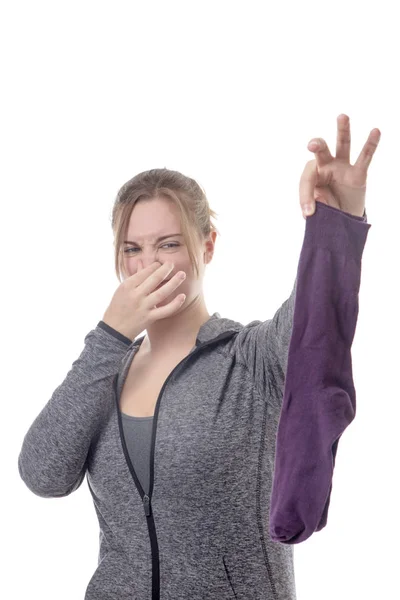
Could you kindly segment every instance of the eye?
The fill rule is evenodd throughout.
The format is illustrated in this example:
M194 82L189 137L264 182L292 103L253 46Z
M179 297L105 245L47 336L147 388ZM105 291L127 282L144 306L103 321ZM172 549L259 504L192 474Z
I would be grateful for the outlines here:
M133 250L138 250L140 249L136 247L132 247L124 250L124 253L130 253L134 254L136 252L130 252ZM167 246L178 247L181 245L177 243L168 243L161 246L163 247Z

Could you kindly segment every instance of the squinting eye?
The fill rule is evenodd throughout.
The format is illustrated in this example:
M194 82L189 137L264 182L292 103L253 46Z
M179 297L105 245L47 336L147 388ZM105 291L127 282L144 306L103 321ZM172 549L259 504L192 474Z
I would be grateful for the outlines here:
M125 253L133 253L131 254L135 253L130 251L134 250L138 250L140 248L132 247L124 250ZM174 243L168 243L166 244L165 244L161 247L166 246L179 247L180 244Z

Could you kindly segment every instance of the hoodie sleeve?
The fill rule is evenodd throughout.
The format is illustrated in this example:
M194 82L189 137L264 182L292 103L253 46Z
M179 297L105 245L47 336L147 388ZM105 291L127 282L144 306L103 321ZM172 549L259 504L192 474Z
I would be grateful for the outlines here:
M275 313L273 318L264 321L256 320L249 323L240 330L235 341L235 350L239 358L247 367L253 379L254 383L260 391L261 396L265 396L272 385L275 392L268 397L268 401L274 404L275 409L279 414L282 404L283 394L287 365L288 351L292 330L293 318L297 286L297 278L296 276L290 295Z
M306 220L306 230L297 273L297 290L294 308L292 333L289 346L284 394L277 435L274 475L270 506L270 534L273 541L289 544L301 543L326 525L336 453L341 435L354 418L356 411L356 396L352 375L351 349L358 316L358 299L361 275L361 259L369 228L366 217L357 217L316 201L316 212ZM276 325L268 330L275 335L279 331ZM267 341L266 353L271 346L271 341ZM275 341L272 346L279 347Z
M84 348L81 354L73 363L63 382L55 390L50 399L33 422L24 437L18 460L19 474L29 489L36 495L47 498L64 497L78 489L82 482L86 472L86 460L91 442L114 400L113 393L113 381L132 341L100 320L95 329L88 333L84 339Z
M263 321L256 320L251 322L242 329L237 337L237 353L246 364L262 394L268 389L268 384L272 385L276 392L271 400L275 402L275 408L280 411L282 406L288 359L289 346L292 334L299 268L290 295L274 314L273 318ZM332 217L331 210L339 214L343 212L316 201L316 211L320 206L323 215L327 218ZM363 217L357 217L344 212L345 218L366 223L368 219L365 210ZM303 243L303 247L307 244L310 236L310 231L307 227L309 217L307 217L305 239ZM324 238L321 231L319 237L319 244L323 245ZM340 227L340 218L338 226Z

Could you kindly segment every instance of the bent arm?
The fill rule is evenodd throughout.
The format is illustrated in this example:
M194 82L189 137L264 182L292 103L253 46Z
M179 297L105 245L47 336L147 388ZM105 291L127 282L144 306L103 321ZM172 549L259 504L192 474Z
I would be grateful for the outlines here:
M58 386L47 403L35 419L24 437L18 460L18 468L20 476L29 489L36 495L49 498L66 496L79 488L86 473L86 461L91 441L114 401L112 385L131 340L112 330L100 321L96 327L86 335L84 340L85 346L79 358L73 362L72 366L63 382Z

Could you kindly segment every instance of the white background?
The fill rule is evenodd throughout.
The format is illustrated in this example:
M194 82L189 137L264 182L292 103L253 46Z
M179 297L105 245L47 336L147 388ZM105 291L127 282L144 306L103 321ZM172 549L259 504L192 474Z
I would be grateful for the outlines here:
M119 186L144 169L167 167L195 178L205 189L211 206L220 216L215 222L221 233L204 281L207 309L243 323L271 318L292 291L306 226L299 207L298 185L305 163L315 157L306 147L312 137L323 137L335 155L337 115L345 112L350 118L352 140L351 163L355 162L371 130L377 126L383 135L368 172L366 207L370 229L363 255L358 320L352 349L353 375L357 393L357 416L340 439L327 526L294 549L298 600L373 598L394 598L398 590L399 551L398 448L399 399L398 374L399 192L399 45L395 2L235 2L231 1L163 2L15 1L2 3L0 32L2 81L1 108L2 380L2 496L3 598L81 599L98 562L98 524L86 479L75 493L62 499L43 499L30 492L18 475L17 460L24 435L83 349L83 339L102 317L118 284L114 269L110 214Z

